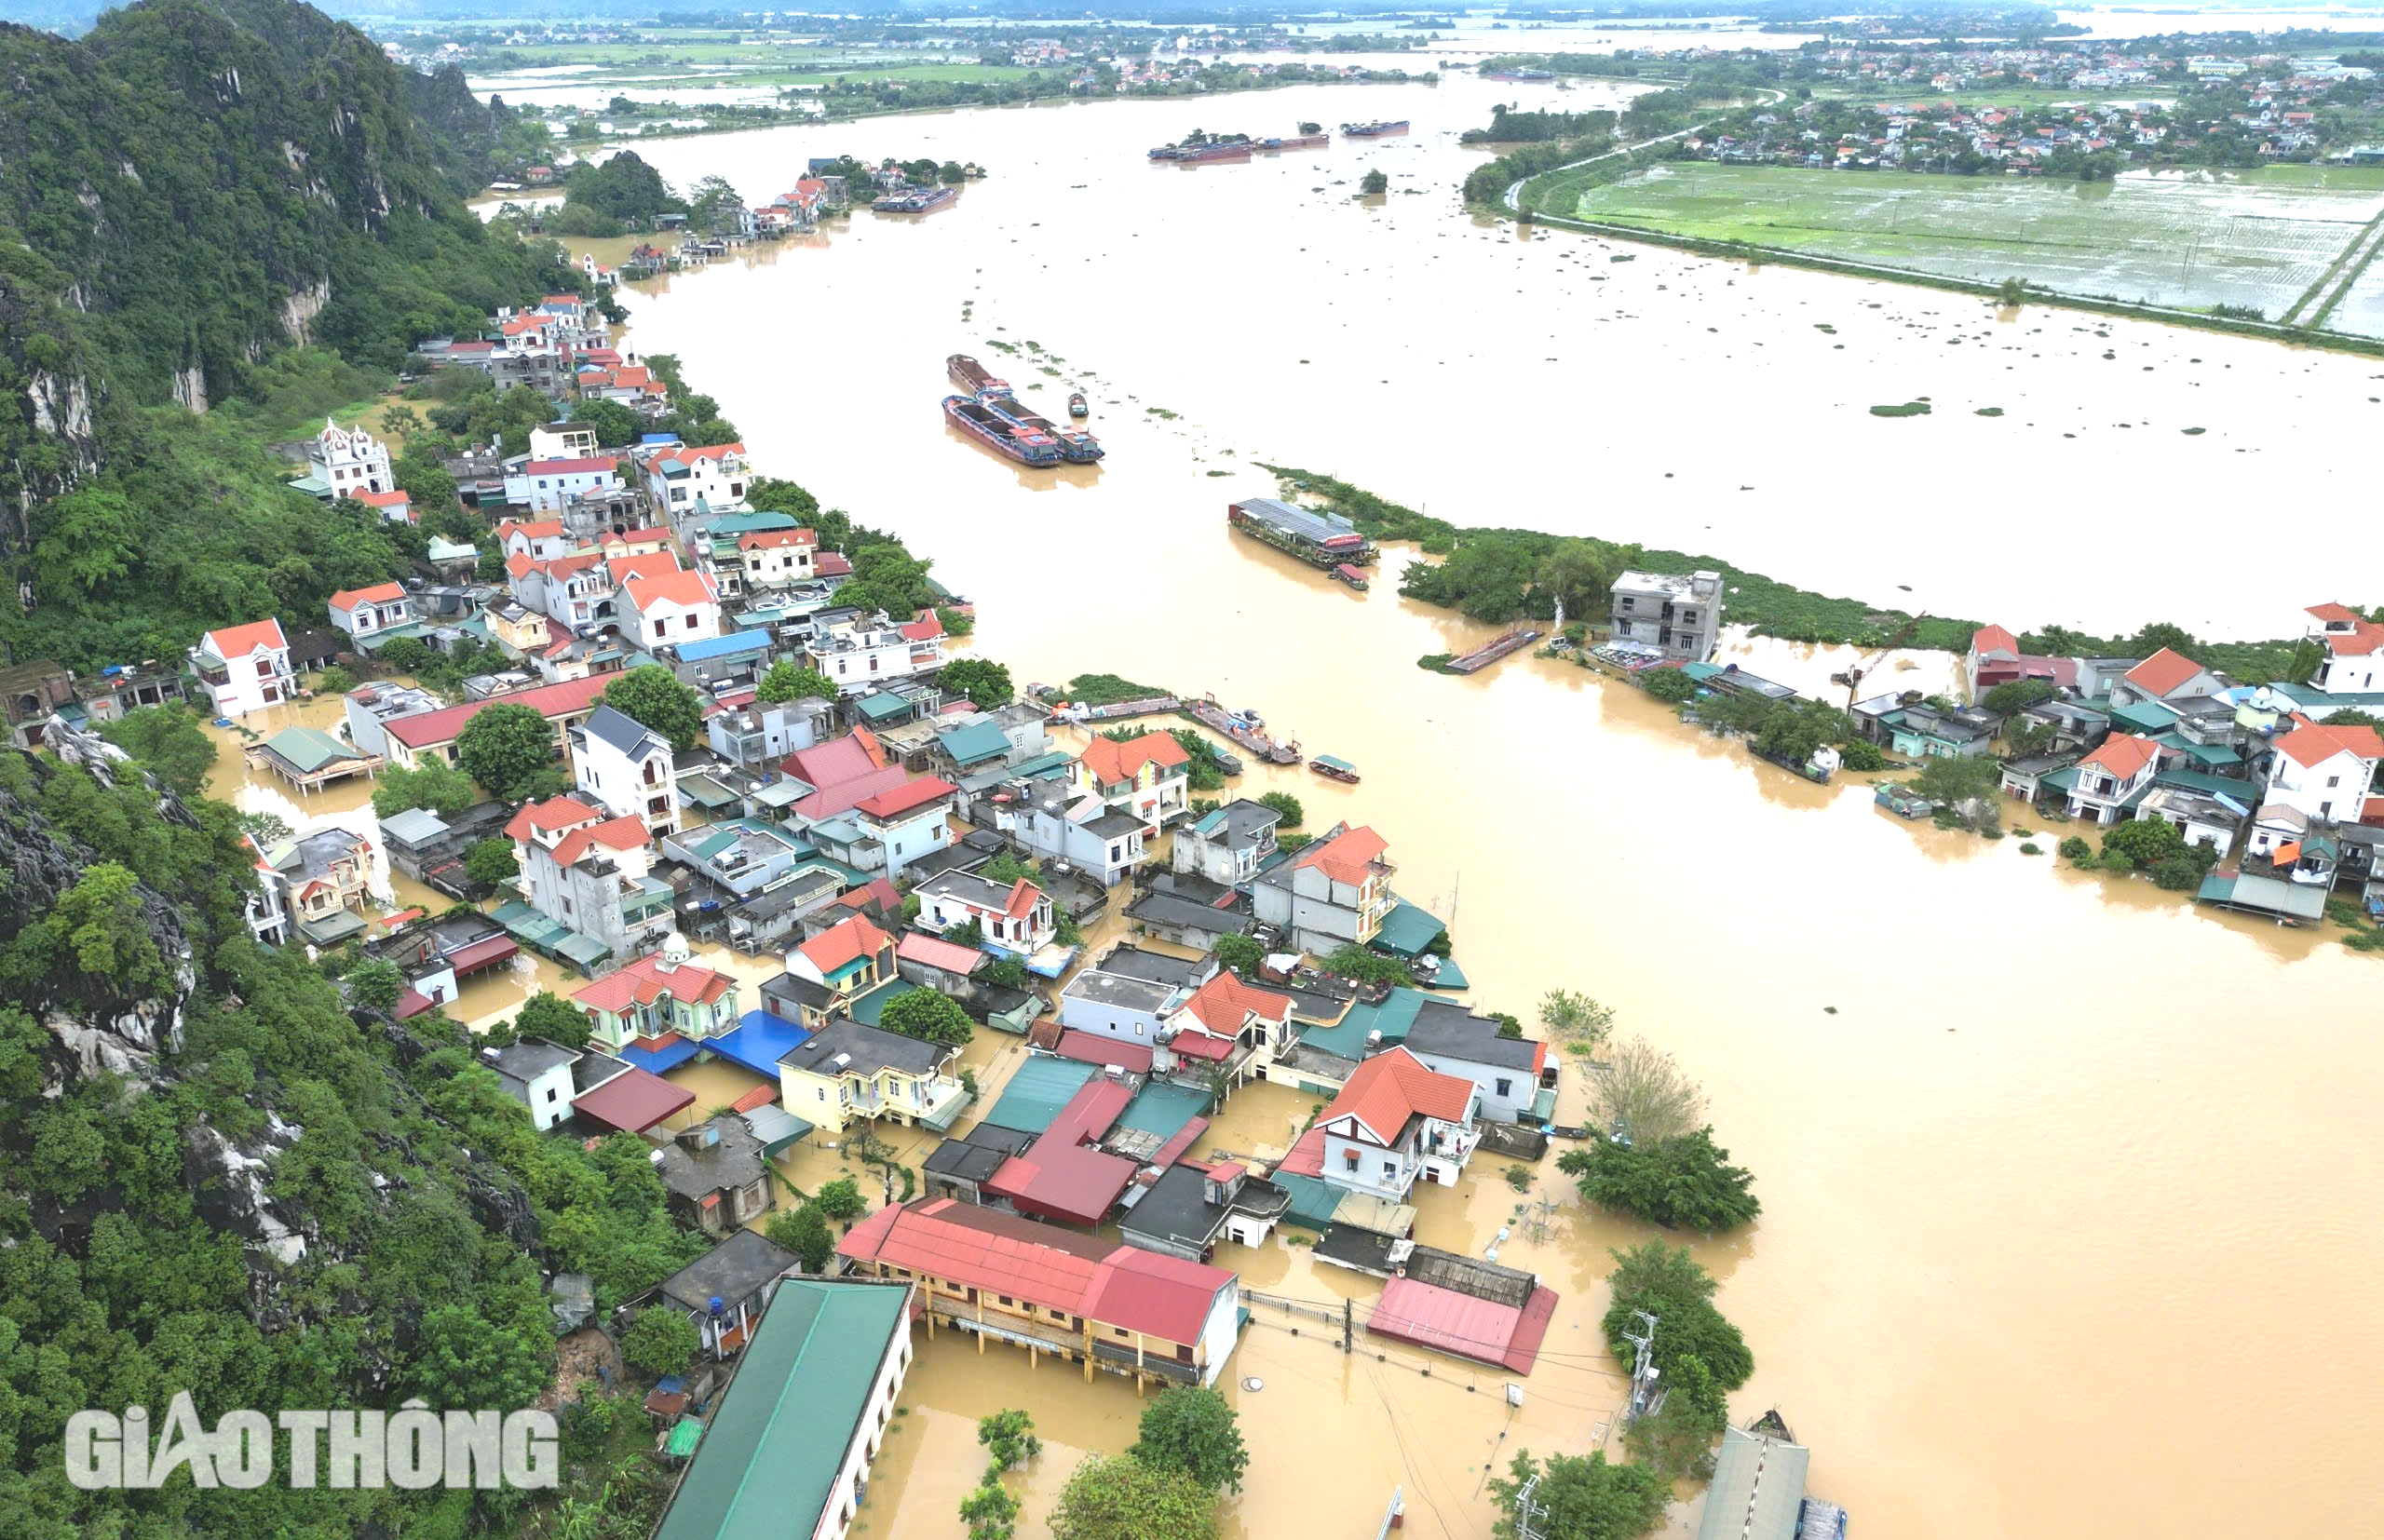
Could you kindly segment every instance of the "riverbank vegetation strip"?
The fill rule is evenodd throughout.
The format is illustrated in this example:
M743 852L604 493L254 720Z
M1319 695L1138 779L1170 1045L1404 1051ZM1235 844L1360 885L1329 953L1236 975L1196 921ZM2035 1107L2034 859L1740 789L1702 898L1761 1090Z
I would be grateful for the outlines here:
M1875 647L1899 637L1912 649L1964 653L1982 621L1925 615L1803 589L1711 555L1524 530L1463 526L1404 506L1326 473L1260 462L1288 493L1341 514L1375 540L1409 542L1443 561L1410 563L1400 592L1492 623L1552 616L1558 597L1576 619L1600 615L1614 575L1626 568L1680 573L1711 570L1724 576L1727 619L1757 634L1795 642ZM2175 646L2242 681L2258 682L2306 676L2309 660L2297 639L2232 642L2198 640L2174 625L2160 623L2127 637L2103 637L2052 623L2022 635L2030 651L2070 655L2144 655L2162 645Z

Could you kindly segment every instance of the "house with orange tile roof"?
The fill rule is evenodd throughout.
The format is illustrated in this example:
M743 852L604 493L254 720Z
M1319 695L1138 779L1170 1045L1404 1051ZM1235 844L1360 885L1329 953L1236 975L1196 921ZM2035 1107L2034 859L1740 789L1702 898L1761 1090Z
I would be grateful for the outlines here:
M1477 1143L1479 1091L1472 1080L1434 1071L1401 1046L1364 1060L1310 1130L1321 1134L1322 1164L1317 1174L1330 1185L1402 1203L1417 1181L1454 1185Z
M2227 679L2175 650L2164 647L2133 666L2111 685L2110 701L2116 707L2141 704L2170 704L2215 695L2229 686Z
M2166 751L2161 744L2139 734L2113 734L2078 763L2077 775L2068 790L2067 812L2071 819L2085 818L2106 827L2133 816L2135 806L2151 789Z
M1228 969L1220 968L1162 1015L1159 1037L1164 1056L1171 1056L1179 1066L1221 1070L1235 1083L1264 1077L1266 1068L1296 1041L1291 1020L1294 1004L1291 997L1248 984Z
M384 492L367 491L349 493L354 500L377 509L386 520L394 523L417 523L420 520L412 506L411 495L401 488Z
M1388 885L1396 868L1388 858L1386 840L1369 828L1340 824L1253 882L1253 910L1260 921L1276 925L1302 951L1322 954L1347 944L1369 944L1397 900Z
M298 686L291 665L290 644L278 620L269 619L209 631L189 652L190 663L218 718L234 718L295 698Z
M752 472L742 442L703 446L670 445L645 458L643 466L649 496L684 537L689 531L688 520L700 509L715 514L742 510Z
M720 634L720 602L712 578L703 573L680 570L630 577L621 582L616 615L624 632L648 650L667 644L713 638ZM630 559L650 563L661 558Z
M2379 759L2384 761L2384 743L2374 727L2364 724L2341 725L2315 723L2303 716L2290 731L2281 732L2272 742L2265 794L2267 804L2282 804L2316 821L2348 824L2360 822Z
M680 1041L698 1042L734 1030L740 1021L740 985L734 976L695 964L684 939L671 932L660 952L640 956L576 993L572 1000L591 1020L591 1042L610 1052L631 1047L648 1054Z
M1122 741L1095 735L1070 767L1071 787L1077 791L1099 796L1107 805L1140 817L1152 835L1188 815L1190 758L1181 744L1167 731L1150 731Z
M360 638L413 623L416 618L412 600L403 588L394 581L363 588L336 592L326 601L332 626L352 637Z
M602 944L605 956L586 948L571 948L570 960L592 970L642 954L670 932L674 897L669 885L653 876L656 850L643 822L634 816L615 817L591 800L567 795L524 805L505 827L505 835L515 843L519 891L535 911L567 930Z
M2306 634L2324 650L2309 683L2329 694L2374 693L2384 690L2384 628L2346 605L2331 602L2308 607L2312 621Z
M508 559L523 556L535 562L547 562L568 555L572 549L572 541L562 520L556 517L534 520L505 520L499 522L495 530L500 548Z
M865 915L853 912L790 949L785 955L786 971L760 986L763 1008L791 1023L817 1030L847 1008L852 1000L898 978L895 939ZM811 923L842 912L831 907Z

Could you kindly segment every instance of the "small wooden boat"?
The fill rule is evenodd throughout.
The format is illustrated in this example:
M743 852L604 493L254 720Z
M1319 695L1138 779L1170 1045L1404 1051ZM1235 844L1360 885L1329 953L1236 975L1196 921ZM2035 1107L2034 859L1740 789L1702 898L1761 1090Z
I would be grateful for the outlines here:
M1332 570L1332 575L1361 592L1369 588L1369 579L1363 569L1352 563L1343 562L1335 565Z
M1089 404L1085 396L1080 391L1070 395L1067 405L1069 414L1072 418L1082 419L1089 416Z
M1309 762L1309 769L1334 780L1354 784L1360 780L1360 776L1354 765L1335 756L1322 755Z

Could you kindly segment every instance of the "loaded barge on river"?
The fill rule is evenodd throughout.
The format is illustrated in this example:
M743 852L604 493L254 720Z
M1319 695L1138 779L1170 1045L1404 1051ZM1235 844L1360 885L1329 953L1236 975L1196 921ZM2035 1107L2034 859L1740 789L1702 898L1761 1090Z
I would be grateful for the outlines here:
M1307 508L1274 498L1252 498L1227 505L1227 519L1232 527L1345 581L1352 581L1340 568L1361 567L1375 561L1377 551L1349 520L1331 512Z
M1339 128L1346 138L1372 138L1408 133L1409 120L1388 122L1375 120L1364 124L1343 123Z
M947 357L947 377L981 412L1011 426L1046 438L1058 449L1057 457L1074 463L1093 463L1105 454L1096 437L1079 427L1061 427L1019 402L1007 381L995 376L970 356L957 354ZM946 412L960 422L963 414L955 413L951 398L946 402ZM1037 456L1028 463L1050 463L1051 456Z
M942 409L949 422L1008 458L1028 465L1054 465L1063 459L1060 443L1049 434L1039 432L1013 422L993 412L979 399L953 394L943 399Z
M1278 741L1264 730L1264 719L1253 712L1235 712L1222 707L1212 694L1185 708L1195 721L1221 734L1269 764L1298 764L1302 755L1295 741Z
M1538 640L1541 634L1538 630L1525 628L1506 632L1483 646L1447 662L1442 671L1456 674L1471 674Z

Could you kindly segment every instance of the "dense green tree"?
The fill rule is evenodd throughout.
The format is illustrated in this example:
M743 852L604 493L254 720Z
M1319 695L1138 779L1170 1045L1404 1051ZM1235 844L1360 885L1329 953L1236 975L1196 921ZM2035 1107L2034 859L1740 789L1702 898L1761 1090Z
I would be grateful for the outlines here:
M196 711L179 705L139 708L100 728L102 736L125 750L133 761L170 789L185 796L195 795L203 788L218 756L217 742L207 735Z
M1659 1317L1651 1354L1656 1366L1668 1376L1678 1355L1694 1355L1722 1391L1735 1390L1753 1373L1754 1358L1739 1331L1712 1304L1718 1285L1686 1248L1673 1248L1655 1240L1623 1251L1610 1251L1618 1265L1609 1277L1610 1302L1601 1323L1611 1350L1619 1360L1628 1361L1635 1350L1623 1339L1624 1331L1636 1331L1632 1312L1644 1310Z
M885 1030L935 1043L965 1046L973 1034L973 1026L964 1009L951 998L931 989L914 989L887 1002L880 1011L880 1024Z
M599 696L599 702L623 713L669 740L675 752L691 749L704 735L702 698L663 665L649 663L616 675Z
M512 1410L530 1405L547 1385L552 1348L522 1331L494 1322L470 1304L458 1303L437 1305L425 1312L413 1353L403 1372L408 1386L436 1408Z
M351 968L345 977L353 999L360 1006L376 1010L389 1010L396 1005L405 985L404 977L394 964L380 958L369 958Z
M686 205L674 196L657 170L632 151L624 150L601 162L583 160L575 166L565 180L566 208L580 207L603 218L621 223L642 224L665 212L685 212Z
M2138 869L2152 869L2163 860L2183 857L2187 850L2187 842L2180 829L2159 817L2125 820L2107 829L2101 837L2104 853L2122 855Z
M793 481L761 475L753 479L747 488L747 505L755 511L783 513L807 524L818 519L821 511L816 497ZM832 541L828 533L821 531L821 540L833 548L843 541L841 533Z
M866 1201L861 1195L855 1178L847 1176L833 1179L822 1183L813 1195L812 1203L828 1219L839 1222L849 1222L866 1212Z
M499 886L518 876L520 869L515 848L511 841L501 838L492 837L474 842L467 853L465 866L467 876L475 883L489 886Z
M1238 1428L1238 1416L1221 1394L1206 1386L1180 1385L1166 1389L1145 1406L1141 1417L1138 1440L1128 1452L1131 1457L1152 1469L1182 1474L1204 1490L1238 1490L1249 1458Z
M960 1500L958 1513L965 1522L967 1540L1012 1540L1020 1509L1020 1503L1005 1490L997 1479L990 1477Z
M980 1444L987 1449L991 1457L993 1474L1008 1470L1036 1456L1042 1448L1041 1440L1035 1435L1033 1419L1026 1412L1013 1409L1005 1409L979 1419L978 1437Z
M2004 714L2016 712L2041 700L2052 697L2059 693L2056 686L2044 680L2018 680L1993 686L1984 694L1981 703L1986 709Z
M454 817L481 800L470 777L437 757L425 757L413 767L391 766L384 771L371 799L376 817L386 819L409 809L422 808L442 818Z
M792 658L779 658L763 674L756 686L756 699L763 704L774 704L814 696L833 702L840 696L838 687L828 676Z
M1356 982L1366 983L1383 983L1409 986L1415 982L1408 966L1396 958L1353 942L1343 945L1324 958L1321 965L1325 971Z
M1710 1127L1687 1135L1663 1140L1638 1140L1629 1144L1596 1139L1560 1156L1557 1169L1578 1178L1582 1196L1592 1202L1628 1212L1666 1227L1721 1232L1754 1220L1761 1205L1752 1193L1752 1173L1727 1163L1727 1152L1714 1147Z
M2148 656L2164 647L2182 654L2190 654L2197 646L2196 639L2181 627L2166 622L2153 622L2143 627L2128 642L2128 650L2137 656Z
M738 226L738 217L743 210L745 204L736 189L725 178L713 174L702 177L690 188L687 200L691 224L704 231L725 234L734 233Z
M613 447L636 444L643 430L643 421L632 409L621 402L603 399L584 399L575 403L570 413L573 422L588 426L595 430L600 445Z
M1983 802L1992 814L1999 793L2000 767L1993 759L1984 756L1932 756L1927 759L1912 784L1919 793L1944 806L1954 807L1969 802Z
M513 1020L513 1028L519 1036L542 1038L567 1048L579 1049L586 1047L590 1036L590 1020L583 1010L550 991L541 990L526 1000Z
M1271 790L1256 799L1260 804L1276 812L1279 816L1279 828L1284 830L1297 829L1304 823L1304 809L1300 801L1294 794L1280 790Z
M667 1304L656 1304L640 1311L621 1336L621 1357L632 1367L656 1377L677 1373L686 1369L702 1344L696 1324L682 1311Z
M1516 1452L1507 1477L1491 1479L1488 1489L1501 1514L1493 1531L1499 1540L1633 1540L1653 1532L1661 1521L1671 1495L1666 1482L1648 1467L1608 1464L1602 1450L1588 1456L1556 1455L1537 1462L1526 1452ZM1519 1494L1535 1475L1539 1479L1530 1491L1535 1510L1526 1530L1518 1510Z
M1684 670L1676 667L1664 666L1646 669L1637 675L1638 682L1648 694L1659 699L1673 703L1684 703L1697 695L1700 687L1695 680Z
M765 1228L769 1241L800 1257L806 1271L817 1273L822 1270L835 1251L835 1241L827 1218L816 1205L806 1204L797 1209L774 1214Z
M1388 193L1388 175L1377 168L1367 171L1361 179L1360 191L1362 196L1378 196Z
M1005 665L985 658L965 657L947 662L940 672L939 682L946 692L963 695L981 709L989 709L1008 703L1015 697L1011 674Z
M1265 949L1255 939L1240 935L1229 935L1219 938L1212 950L1220 965L1246 979L1253 978L1264 958Z
M839 601L883 612L897 621L905 621L933 603L934 594L926 578L932 562L914 557L897 541L884 539L859 547L849 554L854 574L836 590Z
M979 874L988 881L1012 885L1019 881L1039 881L1040 874L1035 866L1008 849L1003 849L979 870Z
M1049 1519L1053 1540L1215 1540L1218 1531L1214 1492L1176 1472L1156 1470L1129 1456L1091 1455L1070 1475Z
M548 777L557 755L555 734L543 716L532 707L501 703L481 709L464 726L456 738L457 762L462 770L493 796L503 802L516 802L534 794Z

